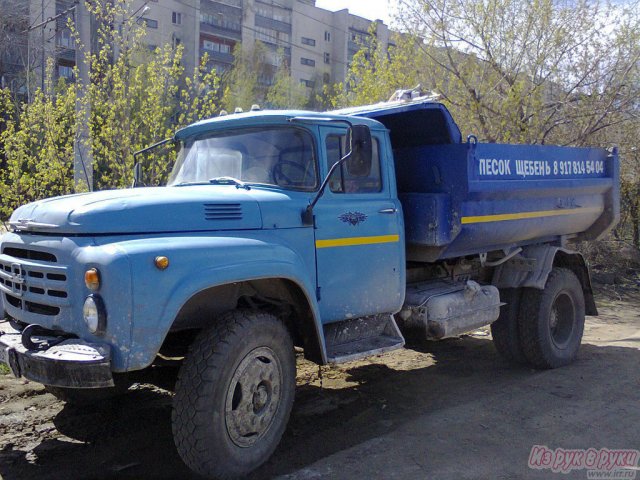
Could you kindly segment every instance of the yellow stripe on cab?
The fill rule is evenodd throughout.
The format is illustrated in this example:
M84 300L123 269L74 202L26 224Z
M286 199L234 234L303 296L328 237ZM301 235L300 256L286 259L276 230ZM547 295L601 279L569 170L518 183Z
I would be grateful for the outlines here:
M320 240L316 240L316 249L325 248L338 247L355 246L399 242L400 237L397 233L393 235L372 236L362 237L352 237Z

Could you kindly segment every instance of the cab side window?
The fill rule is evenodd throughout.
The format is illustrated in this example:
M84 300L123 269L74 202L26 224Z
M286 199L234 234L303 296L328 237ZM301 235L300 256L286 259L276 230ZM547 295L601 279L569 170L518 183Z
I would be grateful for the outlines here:
M372 167L368 177L357 177L349 175L346 165L343 163L333 175L329 181L330 190L334 193L373 193L382 191L382 186L379 153L379 146L378 139L374 137L372 139ZM340 135L336 134L327 136L326 142L327 160L328 168L330 168L346 154L346 135Z

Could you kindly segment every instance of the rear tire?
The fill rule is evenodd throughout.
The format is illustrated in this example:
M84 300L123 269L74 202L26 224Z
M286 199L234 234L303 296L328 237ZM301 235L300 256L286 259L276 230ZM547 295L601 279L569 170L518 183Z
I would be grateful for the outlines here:
M272 315L258 312L235 310L224 315L195 339L180 371L174 399L172 421L174 440L179 454L188 467L204 477L229 478L243 476L260 466L272 455L285 430L294 399L296 374L294 347L288 331L282 322Z
M535 368L544 369L555 368L569 364L576 358L580 345L584 329L585 313L585 303L582 287L577 277L572 271L562 268L553 268L547 279L544 290L528 288L524 290L521 302L518 325L522 352L529 363Z
M500 316L495 322L491 324L491 332L494 345L499 354L508 361L517 364L525 364L527 361L525 357L520 344L518 320L518 315L522 293L522 289L518 288L507 288L500 290L500 300L505 303L500 309Z

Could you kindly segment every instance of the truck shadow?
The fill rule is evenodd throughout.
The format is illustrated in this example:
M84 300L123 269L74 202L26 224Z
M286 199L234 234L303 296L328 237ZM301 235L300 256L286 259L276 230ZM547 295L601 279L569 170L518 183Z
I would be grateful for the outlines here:
M297 398L289 425L281 443L272 458L249 478L256 480L290 474L328 456L390 433L427 417L435 418L448 409L475 409L482 413L497 402L506 413L519 412L512 421L514 438L528 433L519 429L520 415L532 408L532 403L548 402L570 415L587 399L626 397L628 402L638 402L637 374L628 382L611 376L611 371L628 372L640 363L640 350L626 347L583 345L580 356L574 364L558 370L538 372L526 368L509 366L497 356L489 339L465 337L415 348L420 354L408 363L396 362L347 365L342 367L343 386L329 385L331 378L326 378L325 389L314 383L297 387ZM68 438L45 438L27 452L10 444L0 447L0 475L7 480L37 478L197 478L182 463L174 447L171 432L171 394L151 386L130 391L127 395L90 409L82 409L66 406L52 419L56 430ZM469 434L466 428L458 425L445 425L442 430L424 430L423 441L429 451L429 437L440 436L455 439ZM637 424L640 418L627 418L629 424ZM424 358L424 363L416 362L415 358Z

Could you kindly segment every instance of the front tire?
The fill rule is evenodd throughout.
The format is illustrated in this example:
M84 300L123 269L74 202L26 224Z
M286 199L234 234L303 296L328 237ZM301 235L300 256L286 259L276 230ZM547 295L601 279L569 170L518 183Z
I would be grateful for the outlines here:
M535 368L544 369L555 368L569 364L576 358L580 345L584 329L585 315L585 304L583 291L579 280L572 271L562 268L553 268L547 279L544 290L526 288L523 293L518 321L521 348L528 362Z
M230 478L246 475L266 461L276 448L286 427L293 403L295 391L295 356L292 340L284 324L272 315L258 312L237 310L226 314L213 325L200 333L192 345L179 374L173 406L172 421L174 439L178 452L183 460L192 470L205 477Z

